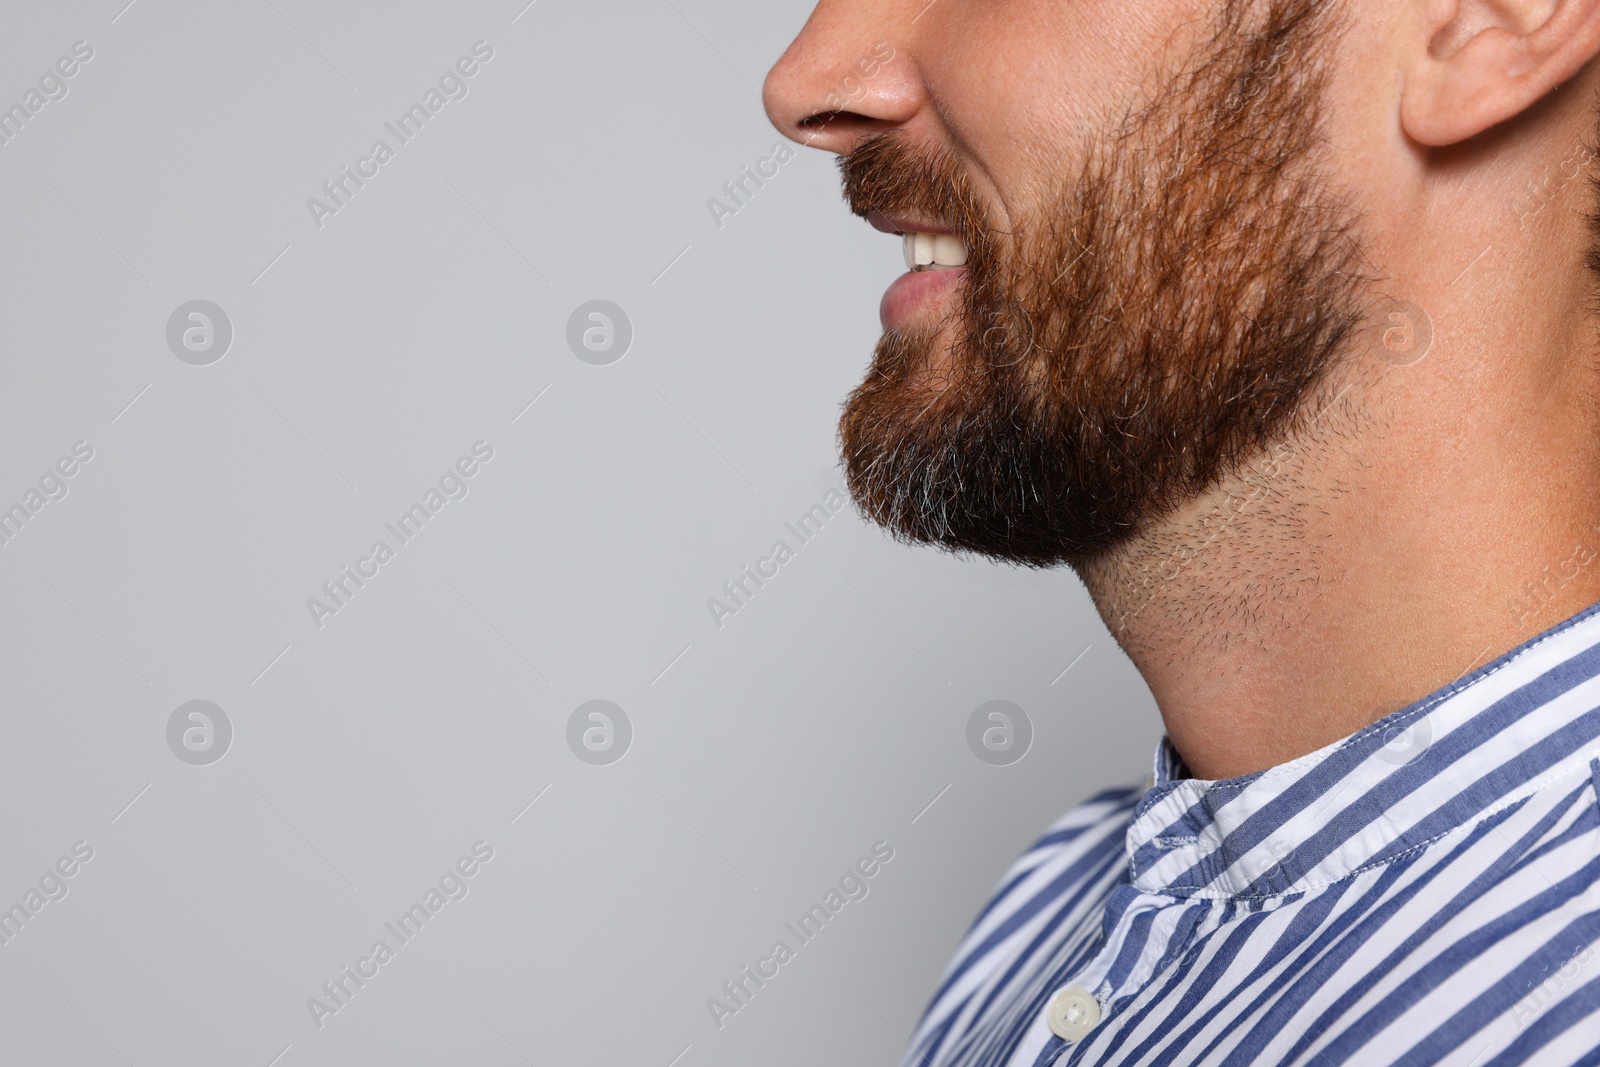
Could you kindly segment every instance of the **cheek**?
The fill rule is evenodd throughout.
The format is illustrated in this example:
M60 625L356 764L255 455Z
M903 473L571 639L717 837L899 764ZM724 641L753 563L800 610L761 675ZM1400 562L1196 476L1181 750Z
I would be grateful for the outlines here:
M1160 85L1202 39L1198 30L1221 1L1149 0L1135 4L1105 0L939 0L917 24L915 61L951 134L975 159L977 175L1004 198L1009 189L1026 201L1029 189L1051 188L1059 176L1075 172L1093 145L1107 133L1110 125L1147 102L1152 87Z

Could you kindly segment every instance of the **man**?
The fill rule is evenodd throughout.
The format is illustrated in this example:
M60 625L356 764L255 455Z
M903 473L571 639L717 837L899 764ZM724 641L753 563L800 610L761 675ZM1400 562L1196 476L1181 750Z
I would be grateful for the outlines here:
M766 82L767 112L789 137L839 154L850 209L904 240L911 267L882 298L883 339L839 426L848 484L860 508L900 538L1035 566L1070 565L1154 693L1167 729L1149 785L1103 793L1064 816L1013 868L958 950L907 1052L907 1065L1600 1064L1600 625L1600 383L1590 185L1600 71L1600 0L824 0Z

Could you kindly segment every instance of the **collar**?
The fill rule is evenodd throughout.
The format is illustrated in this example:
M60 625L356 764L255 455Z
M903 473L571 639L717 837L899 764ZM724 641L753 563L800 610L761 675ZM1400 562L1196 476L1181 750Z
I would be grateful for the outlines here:
M1333 744L1290 762L1245 776L1217 781L1194 779L1166 737L1157 748L1153 784L1136 807L1126 842L1132 885L1145 892L1185 897L1268 897L1310 890L1394 859L1522 801L1540 789L1590 772L1589 761L1600 755L1600 608L1598 604L1434 693Z

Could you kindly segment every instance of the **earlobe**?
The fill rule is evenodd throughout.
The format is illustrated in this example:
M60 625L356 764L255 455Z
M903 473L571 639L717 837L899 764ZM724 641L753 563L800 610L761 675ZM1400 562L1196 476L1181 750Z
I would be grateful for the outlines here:
M1428 18L1418 23L1418 38L1406 48L1408 68L1400 105L1400 123L1411 140L1433 148L1462 142L1519 115L1576 74L1600 52L1600 0L1461 0L1429 4Z

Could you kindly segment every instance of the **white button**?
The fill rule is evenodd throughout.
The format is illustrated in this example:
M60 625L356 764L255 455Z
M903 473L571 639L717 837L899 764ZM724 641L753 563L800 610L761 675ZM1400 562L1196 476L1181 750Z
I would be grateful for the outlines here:
M1145 779L1144 788L1146 792L1154 788L1156 781L1155 775L1152 773L1148 773Z
M1052 1032L1063 1039L1075 1041L1087 1035L1100 1021L1100 1007L1098 1002L1088 991L1078 987L1068 987L1057 991L1050 1001L1046 1012L1048 1026Z

